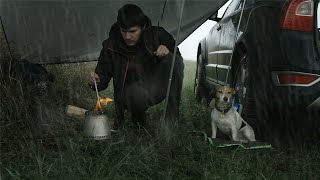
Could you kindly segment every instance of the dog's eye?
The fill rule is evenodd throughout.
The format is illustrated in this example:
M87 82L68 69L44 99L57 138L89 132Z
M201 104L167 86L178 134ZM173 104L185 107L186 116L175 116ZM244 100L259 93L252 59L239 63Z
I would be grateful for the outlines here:
M218 93L222 93L222 91L218 91Z
M231 91L229 91L228 94L231 94Z

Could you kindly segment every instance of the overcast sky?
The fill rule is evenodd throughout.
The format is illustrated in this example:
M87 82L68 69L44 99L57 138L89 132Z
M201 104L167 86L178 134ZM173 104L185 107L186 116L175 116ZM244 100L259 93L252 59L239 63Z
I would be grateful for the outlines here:
M182 55L185 60L196 60L196 56L198 44L200 40L206 36L210 30L216 23L215 21L208 20L203 24L196 30L186 39L178 46L180 51ZM222 17L223 14L230 2L230 0L218 11L218 17Z

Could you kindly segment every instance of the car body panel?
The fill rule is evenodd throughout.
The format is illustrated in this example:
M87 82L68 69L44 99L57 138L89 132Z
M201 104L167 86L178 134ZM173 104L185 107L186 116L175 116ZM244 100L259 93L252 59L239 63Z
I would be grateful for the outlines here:
M218 57L219 43L220 38L221 30L219 30L220 27L218 22L210 31L209 34L210 34L209 41L213 43L207 44L207 48L208 50L206 52L207 62L205 66L207 77L216 77L217 75L217 71ZM211 81L212 78L208 79L207 80L207 81Z
M315 31L310 33L297 31L284 30L280 28L280 21L285 1L271 1L245 0L245 7L243 9L243 16L241 17L241 10L234 11L230 14L226 13L224 17L214 26L221 26L221 33L219 37L219 48L216 59L217 75L205 78L212 80L206 82L209 87L219 85L223 85L226 81L226 75L233 59L232 54L236 51L240 43L245 49L248 60L249 76L256 101L257 105L266 103L280 107L282 106L307 108L320 97L320 81L309 87L283 86L279 86L274 83L272 75L274 71L290 71L315 74L320 75L320 62L318 52L317 40L313 39L319 35L318 25L315 25ZM209 41L215 37L209 35L204 38L208 46L213 46L214 41ZM227 84L230 85L232 80L229 73ZM238 3L243 0L235 0L229 4ZM242 17L238 32L237 31L240 18Z

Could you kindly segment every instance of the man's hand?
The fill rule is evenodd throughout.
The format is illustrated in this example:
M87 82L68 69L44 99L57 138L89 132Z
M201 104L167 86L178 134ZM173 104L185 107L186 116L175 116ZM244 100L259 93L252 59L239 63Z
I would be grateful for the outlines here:
M160 45L157 50L157 51L154 52L155 55L159 57L167 56L166 55L170 52L166 46L162 45Z
M94 72L91 72L88 77L89 83L90 85L94 85L94 81L95 79L98 84L100 82L100 78L99 75Z

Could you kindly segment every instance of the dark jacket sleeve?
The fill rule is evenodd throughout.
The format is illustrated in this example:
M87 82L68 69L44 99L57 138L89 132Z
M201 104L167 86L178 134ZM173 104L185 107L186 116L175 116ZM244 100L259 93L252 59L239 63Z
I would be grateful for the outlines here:
M159 39L160 45L165 45L169 50L169 51L173 53L174 51L175 44L175 40L172 35L168 32L162 27L159 27L158 30L159 35ZM177 46L177 54L180 54L180 52Z
M113 61L110 54L110 51L108 51L108 40L105 40L103 43L103 47L101 51L95 71L95 73L99 75L100 79L100 81L98 84L98 91L101 91L107 88L110 81L113 75Z

